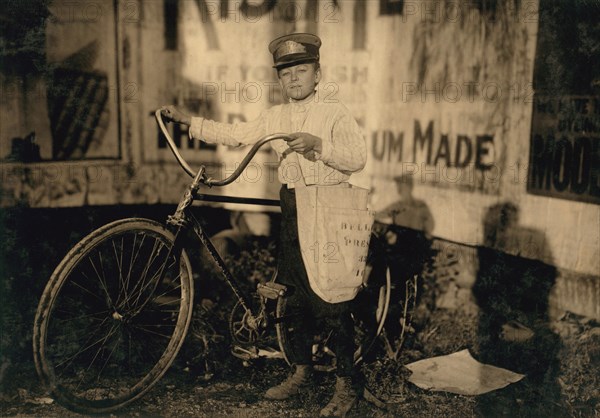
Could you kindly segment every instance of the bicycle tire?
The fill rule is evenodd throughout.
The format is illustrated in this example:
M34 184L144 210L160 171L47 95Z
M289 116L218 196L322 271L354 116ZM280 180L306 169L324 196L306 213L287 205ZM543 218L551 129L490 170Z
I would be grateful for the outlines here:
M41 297L34 320L33 339L33 350L36 369L40 378L55 400L64 407L79 413L104 413L116 410L141 397L162 377L172 363L181 347L190 324L193 304L193 280L190 261L184 250L173 251L174 235L163 224L144 218L129 218L110 223L90 233L71 249L52 274Z
M367 299L362 301L368 304L374 300L367 292L371 291L371 295L377 295L377 305L374 309L370 309L367 305L366 315L374 314L374 318L364 318L365 311L361 314L356 310L353 314L357 347L354 354L354 363L357 364L363 360L365 355L369 352L384 326L389 307L391 292L391 278L389 266L385 271L384 277L372 282L368 281L366 286L356 297ZM292 361L290 342L291 334L293 330L285 320L286 301L286 297L280 297L277 301L275 316L277 321L275 325L278 343L281 351L286 362L291 365ZM313 344L313 357L324 352L335 358L335 353L323 342L315 341L316 347ZM315 367L325 370L331 370L335 369L335 365L321 365ZM368 327L364 327L364 320L367 319L372 323Z

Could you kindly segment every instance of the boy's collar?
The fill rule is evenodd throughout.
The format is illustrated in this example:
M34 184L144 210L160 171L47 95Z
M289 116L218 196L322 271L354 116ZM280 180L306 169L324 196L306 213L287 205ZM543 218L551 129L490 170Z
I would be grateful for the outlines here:
M314 91L314 92L305 98L304 99L296 100L295 100L291 98L288 99L288 103L293 104L308 104L312 102L315 102L316 95L316 91Z

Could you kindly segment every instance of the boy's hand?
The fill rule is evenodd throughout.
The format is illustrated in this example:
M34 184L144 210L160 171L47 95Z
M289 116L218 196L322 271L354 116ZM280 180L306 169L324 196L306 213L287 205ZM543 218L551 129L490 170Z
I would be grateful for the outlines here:
M161 111L162 116L172 122L177 123L188 125L191 125L191 117L184 113L178 110L175 106L170 105L168 106L162 106Z
M316 136L303 132L297 132L289 135L291 138L287 143L290 148L294 151L301 154L307 156L307 158L312 156L314 159L314 153L322 153L322 139Z

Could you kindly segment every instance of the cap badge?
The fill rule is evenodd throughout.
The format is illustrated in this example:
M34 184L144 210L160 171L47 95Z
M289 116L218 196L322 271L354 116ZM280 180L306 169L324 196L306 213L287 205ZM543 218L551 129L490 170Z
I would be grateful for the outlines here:
M306 47L300 43L293 41L289 40L282 43L279 47L275 52L274 56L275 60L279 60L281 57L292 54L303 53L307 53Z

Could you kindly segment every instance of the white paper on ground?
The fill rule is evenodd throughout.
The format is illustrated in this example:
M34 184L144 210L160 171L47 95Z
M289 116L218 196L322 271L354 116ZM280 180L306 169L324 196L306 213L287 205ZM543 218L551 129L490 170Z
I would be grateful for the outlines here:
M458 353L421 360L404 366L412 371L409 381L421 388L436 391L443 391L465 395L478 395L502 388L512 383L520 381L525 375L515 373L505 369L481 363L474 359L466 348Z

